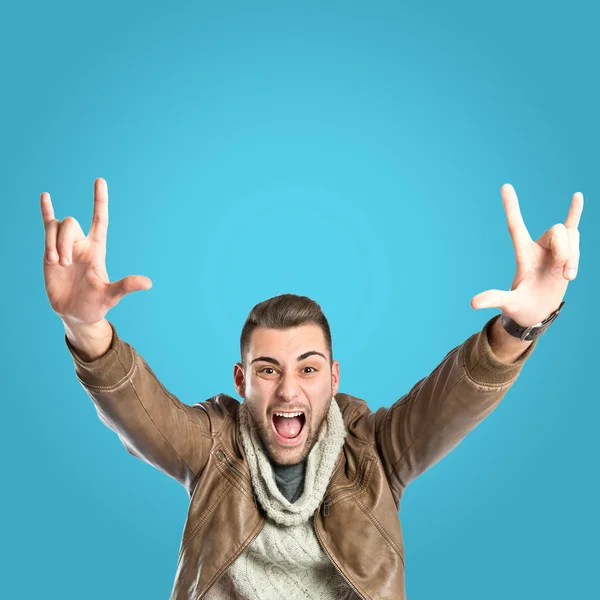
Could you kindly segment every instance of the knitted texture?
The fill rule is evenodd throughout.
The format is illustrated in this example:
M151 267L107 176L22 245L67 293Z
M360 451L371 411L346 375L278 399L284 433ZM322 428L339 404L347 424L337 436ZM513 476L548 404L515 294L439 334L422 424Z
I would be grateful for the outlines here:
M242 403L239 413L242 442L248 460L253 486L258 500L266 514L264 526L259 534L216 583L206 596L206 600L251 600L351 600L358 598L339 573L321 547L314 530L314 513L322 499L343 445L346 432L337 402L333 399L327 416L307 460L303 494L294 504L290 503L277 488L271 466L247 407Z
M358 598L344 580L320 546L313 529L313 517L300 524L287 527L278 525L268 517L259 535L234 562L206 596L206 600L242 599L247 600L353 600Z
M283 496L276 484L272 467L257 433L251 414L244 401L240 407L239 412L241 437L251 473L253 487L259 502L268 516L278 524L288 526L300 524L308 519L315 511L322 499L343 445L346 433L342 416L336 401L332 399L328 413L319 432L317 439L307 458L305 476L304 491L298 500L292 504Z

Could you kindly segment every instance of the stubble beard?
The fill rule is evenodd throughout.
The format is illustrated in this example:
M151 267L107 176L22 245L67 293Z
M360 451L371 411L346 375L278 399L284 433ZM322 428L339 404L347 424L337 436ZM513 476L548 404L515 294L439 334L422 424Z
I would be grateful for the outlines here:
M304 462L316 442L323 423L327 417L333 398L331 397L330 401L324 406L317 418L316 425L314 428L306 417L304 427L309 427L306 439L299 458L294 458L289 456L289 452L287 452L274 442L274 437L270 420L264 415L258 415L252 402L247 403L248 409L256 426L257 434L264 448L271 463L280 466L296 464Z

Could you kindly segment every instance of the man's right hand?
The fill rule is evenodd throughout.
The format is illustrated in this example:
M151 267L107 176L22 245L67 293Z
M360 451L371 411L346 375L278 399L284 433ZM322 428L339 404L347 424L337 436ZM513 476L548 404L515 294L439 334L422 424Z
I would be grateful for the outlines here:
M45 232L45 250L43 263L45 286L51 307L63 320L69 338L80 342L76 348L85 350L84 354L89 358L98 352L90 352L94 347L86 347L102 331L105 335L109 328L105 318L106 313L126 295L132 292L151 289L152 283L148 277L136 275L128 276L116 282L110 282L105 264L108 221L108 196L106 180L99 178L95 180L93 217L89 233L85 236L78 222L71 216L60 221L55 218L50 196L47 192L41 194L40 203Z

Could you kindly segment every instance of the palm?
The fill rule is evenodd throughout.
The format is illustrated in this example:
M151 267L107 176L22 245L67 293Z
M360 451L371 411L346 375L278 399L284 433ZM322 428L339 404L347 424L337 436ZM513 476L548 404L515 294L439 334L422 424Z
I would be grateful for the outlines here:
M73 244L72 264L66 268L57 263L53 264L44 263L44 275L47 294L52 308L57 314L86 322L95 322L103 318L109 307L105 306L106 289L110 282L105 266L102 261L98 259L98 250L85 238Z
M105 181L98 179L95 186L94 215L89 234L85 236L78 222L71 217L67 217L59 226L63 228L63 236L69 239L71 262L67 267L57 262L51 264L44 259L44 276L46 290L51 307L61 317L72 321L90 324L102 320L109 309L116 305L123 296L131 292L148 288L149 279L141 276L130 276L111 284L105 265L106 249L106 234L108 222L108 197ZM48 236L52 227L57 226L49 196L43 193L41 201L43 217Z
M552 256L551 251L534 242L521 259L522 263L517 265L517 273L511 285L511 307L506 306L505 311L514 313L518 309L521 322L536 322L536 318L540 313L548 315L556 308L556 295L564 296L569 282L563 276L562 272L551 274ZM536 298L536 302L532 303L529 298Z
M516 194L509 184L503 186L501 191L509 229L515 251L516 265L516 274L513 280L510 291L488 290L477 295L471 301L472 307L478 309L496 307L523 326L533 325L539 323L558 307L566 291L569 281L576 275L568 273L571 268L577 270L579 255L579 234L578 227L583 207L583 196L579 193L574 194L569 212L564 224L558 224L550 228L534 242L531 238L521 215Z

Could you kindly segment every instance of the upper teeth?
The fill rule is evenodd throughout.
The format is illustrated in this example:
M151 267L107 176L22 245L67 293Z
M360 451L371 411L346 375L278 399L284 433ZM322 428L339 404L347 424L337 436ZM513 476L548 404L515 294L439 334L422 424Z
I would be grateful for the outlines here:
M299 412L295 413L275 413L276 416L284 417L288 418L302 416L303 413L302 412Z

